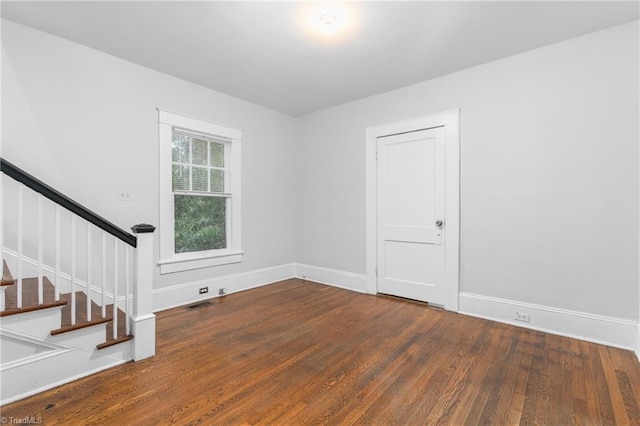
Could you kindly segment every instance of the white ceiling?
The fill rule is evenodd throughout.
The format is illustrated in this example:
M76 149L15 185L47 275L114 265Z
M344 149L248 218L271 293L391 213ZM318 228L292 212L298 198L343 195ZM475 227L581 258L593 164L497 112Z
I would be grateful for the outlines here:
M305 2L45 2L18 2L2 1L2 17L50 33L185 80L294 116L300 115L412 84L639 18L639 3L635 1L617 2L362 2L339 4L350 17L345 31L328 38L315 33L308 28L305 20L317 4Z

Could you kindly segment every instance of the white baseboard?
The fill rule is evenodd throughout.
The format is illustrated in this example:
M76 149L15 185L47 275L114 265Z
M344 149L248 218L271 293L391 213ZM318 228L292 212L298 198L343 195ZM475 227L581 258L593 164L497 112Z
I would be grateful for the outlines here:
M640 362L640 322L637 326L636 341L635 352L639 362Z
M640 362L640 323L633 321L521 302L468 293L459 293L459 313L546 332L626 349L634 351ZM299 263L291 263L252 271L166 287L153 290L153 308L154 312L217 297L219 288L223 287L227 289L227 294L254 288L295 277L361 293L366 293L366 275ZM514 320L516 311L530 314L530 323ZM61 273L62 285L65 290L70 280L68 274ZM37 266L37 261L24 257L25 263L33 268ZM17 256L15 252L5 248L4 253L14 260ZM202 287L209 287L209 293L201 295L197 291ZM75 285L86 290L87 284L79 279ZM44 265L44 271L50 274L54 272L50 266ZM96 294L101 290L92 286L92 291ZM124 296L119 296L118 303L123 303ZM110 293L104 292L108 299L113 298Z
M638 341L639 325L634 321L544 306L468 293L459 293L459 312L464 314L509 324L606 345L631 350L639 354ZM530 314L530 322L523 322L514 320L516 312Z
M295 277L336 287L354 291L362 293L366 293L366 275L327 268L298 263L295 263Z
M288 264L219 277L155 289L153 291L153 311L156 312L216 297L220 288L226 288L226 293L228 294L254 288L295 277L295 264ZM208 287L208 293L200 295L198 290L203 287Z

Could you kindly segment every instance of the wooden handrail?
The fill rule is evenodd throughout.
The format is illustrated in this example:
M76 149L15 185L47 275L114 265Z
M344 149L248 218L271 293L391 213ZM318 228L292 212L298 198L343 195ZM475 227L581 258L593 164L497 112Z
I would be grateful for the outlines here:
M41 194L45 197L75 214L79 216L129 245L135 248L137 244L137 237L131 234L85 207L11 163L0 157L0 171L33 190Z

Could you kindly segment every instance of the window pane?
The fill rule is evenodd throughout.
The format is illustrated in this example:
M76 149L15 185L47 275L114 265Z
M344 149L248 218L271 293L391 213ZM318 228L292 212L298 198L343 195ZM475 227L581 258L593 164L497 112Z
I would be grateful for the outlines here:
M212 169L210 178L211 182L210 192L224 192L224 170L218 170Z
M211 142L210 161L210 166L217 167L224 167L224 144L219 143Z
M192 167L192 172L193 179L192 186L192 190L195 191L204 191L204 192L208 191L208 187L207 183L208 179L207 168ZM195 153L195 148L194 151Z
M208 166L208 151L207 149L208 141L201 140L196 138L192 138L193 160L193 164Z
M190 181L189 170L190 170L189 166L183 166L174 164L172 167L173 183L173 191L189 191L189 179Z
M201 196L181 195L174 195L175 216L175 252L180 253L201 251L226 248L226 198Z
M177 132L173 132L172 141L172 158L173 162L189 163L189 137L186 135Z

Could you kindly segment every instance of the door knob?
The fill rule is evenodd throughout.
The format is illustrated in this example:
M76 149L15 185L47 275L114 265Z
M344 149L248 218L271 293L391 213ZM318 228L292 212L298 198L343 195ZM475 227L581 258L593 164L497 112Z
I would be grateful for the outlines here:
M436 220L435 224L436 226L436 227L440 228L442 227L444 222L441 220Z

